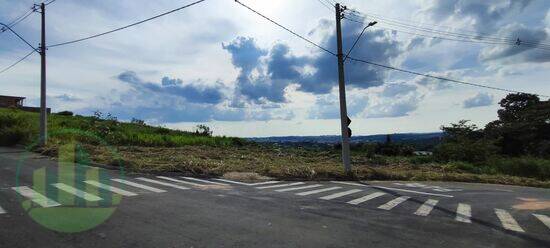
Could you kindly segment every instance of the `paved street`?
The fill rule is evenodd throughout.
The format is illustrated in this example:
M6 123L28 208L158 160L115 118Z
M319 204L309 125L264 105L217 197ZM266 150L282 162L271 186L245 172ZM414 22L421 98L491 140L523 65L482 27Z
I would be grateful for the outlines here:
M223 179L186 177L177 174L163 175L140 175L82 166L72 167L16 149L0 148L0 247L550 247L550 190L525 187L443 182L352 182L340 181L318 182L296 181L269 181L250 183Z

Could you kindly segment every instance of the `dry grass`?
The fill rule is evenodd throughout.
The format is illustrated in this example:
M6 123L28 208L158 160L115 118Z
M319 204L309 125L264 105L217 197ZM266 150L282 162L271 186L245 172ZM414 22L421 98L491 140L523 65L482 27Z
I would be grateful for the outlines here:
M103 164L116 165L122 164L129 171L152 173L179 173L195 176L205 176L226 177L246 181L252 181L262 179L266 177L289 180L321 180L344 179L379 180L449 181L471 182L518 185L550 188L550 181L542 181L530 178L501 175L492 175L467 173L452 169L447 166L438 164L428 164L414 165L398 159L388 160L378 158L372 159L356 153L352 158L354 168L351 176L344 173L341 165L339 152L332 150L312 150L308 149L265 147L250 145L240 147L187 146L175 148L130 147L118 147L116 152L112 152L103 147L87 146L92 161ZM55 156L55 149L50 149L47 154Z

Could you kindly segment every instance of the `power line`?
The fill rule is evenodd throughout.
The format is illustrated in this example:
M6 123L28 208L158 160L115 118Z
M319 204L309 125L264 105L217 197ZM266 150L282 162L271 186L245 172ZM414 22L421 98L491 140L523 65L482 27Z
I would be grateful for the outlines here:
M26 59L31 55L34 54L35 51L31 51L31 52L14 63L7 67L1 70L0 73L1 74L9 70L14 67L18 64Z
M11 28L15 26L27 18L33 13L35 12L35 8L33 7L27 11L7 24L6 25ZM2 33L8 30L6 27L2 27L1 29L0 27L0 33Z
M45 3L46 6L56 1L57 0L50 0L49 2Z
M526 40L522 40L518 37L512 38L508 38L489 36L484 36L478 33L474 35L448 31L440 30L412 25L408 23L401 22L394 19L385 18L379 15L371 14L366 15L352 9L350 15L347 19L357 22L361 22L363 21L358 21L351 18L353 16L357 17L362 19L369 15L373 17L381 22L391 26L404 28L427 33L432 33L445 36L446 37L433 37L436 38L443 38L447 40L465 41L472 42L476 42L488 44L496 44L509 45L514 46L523 45L539 49L550 50L550 44L547 44L539 42L534 42ZM421 36L427 36L415 33L413 34ZM450 36L456 39L448 38Z
M178 8L171 10L144 20L122 27L109 31L79 39L76 40L59 43L53 45L47 46L50 47L54 47L66 45L75 43L79 42L98 37L112 33L128 28L134 26L147 22L160 17L176 12L195 5L205 1L207 0L200 0L195 2L194 2Z
M26 40L20 35L12 29L7 25L2 23L0 23L0 26L2 26L14 34L21 40L25 43L35 51L38 49L33 46Z
M461 84L466 85L484 88L495 90L508 92L512 93L516 93L531 94L524 92L495 87L479 84L471 83L463 81L452 79L416 72L395 67L372 62L360 59L358 59L351 57L347 57L351 60L368 64L388 69L402 72L415 75L447 81ZM234 1L250 10L260 16L278 26L284 29L294 35L309 43L330 54L334 56L338 56L326 48L323 47L287 28L269 18L248 6L242 3L238 0ZM538 94L533 94L538 96L549 97L549 96Z
M330 7L328 6L330 5L325 4L327 3L321 0L316 0L331 12L335 11Z
M512 90L484 85L472 83L467 82L438 76L433 76L433 75L416 72L412 71L391 66L385 65L364 60L351 57L349 57L350 60L380 67L391 70L399 71L405 73L426 77L441 80L446 81L472 86L484 88L501 91L512 93L516 93L529 94L545 97L549 97L549 96L538 94L529 93L520 91Z
M287 31L298 37L303 40L326 52L331 54L332 55L337 56L335 53L323 47L308 39L301 35L300 35L286 27L282 25L268 17L262 14L248 6L244 4L238 0L235 0L235 2L248 9L254 13L269 21L274 24Z

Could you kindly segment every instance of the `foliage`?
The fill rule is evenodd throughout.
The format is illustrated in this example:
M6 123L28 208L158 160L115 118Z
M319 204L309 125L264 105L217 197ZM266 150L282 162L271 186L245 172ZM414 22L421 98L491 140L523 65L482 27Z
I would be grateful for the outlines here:
M73 112L69 111L63 111L56 113L57 115L68 116L73 116L74 114Z
M486 125L485 132L487 136L497 141L497 145L501 148L501 153L506 155L515 156L528 155L542 157L550 157L550 101L540 101L538 97L534 95L524 94L510 94L500 102L501 109L498 112L499 120L494 121Z
M28 142L30 139L31 133L28 132L29 127L28 123L24 117L17 115L17 112L14 110L9 110L4 114L0 115L0 146L11 146L15 145L19 143Z
M195 134L201 136L212 136L213 132L210 128L211 127L205 126L207 125L199 124L201 125L197 125L195 129Z
M92 117L56 115L49 115L48 122L49 131L52 133L67 129L80 130L89 132L111 145L151 146L160 147L177 147L189 145L204 145L217 146L242 145L246 143L242 139L226 137L217 137L207 136L193 132L173 130L162 127L154 127L139 123L126 123L118 121L116 117L109 114L105 114L97 111ZM12 145L16 143L25 144L29 144L36 141L38 137L38 114L16 110L0 109L0 139L6 141L1 141L0 145ZM50 137L55 144L55 139L71 139L70 134L64 136ZM82 141L92 144L96 144L98 140L91 139Z

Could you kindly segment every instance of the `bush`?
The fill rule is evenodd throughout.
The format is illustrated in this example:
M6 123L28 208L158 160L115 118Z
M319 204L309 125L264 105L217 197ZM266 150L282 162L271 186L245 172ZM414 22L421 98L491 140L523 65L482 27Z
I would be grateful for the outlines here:
M0 113L0 146L12 146L20 143L24 143L29 141L32 133L29 133L29 125L27 121L21 116L16 113Z
M66 116L72 116L74 115L73 112L69 111L60 111L62 112L58 112L57 115Z
M550 160L541 159L532 157L526 157L510 158L496 157L489 160L486 164L493 169L498 173L514 176L537 178L543 180L550 180Z
M480 140L475 141L469 140L464 140L453 142L446 142L438 145L434 151L434 155L435 159L442 162L457 161L464 161L473 163L478 162L482 162L486 161L491 157L495 156L498 152L498 148L490 141L485 140Z

